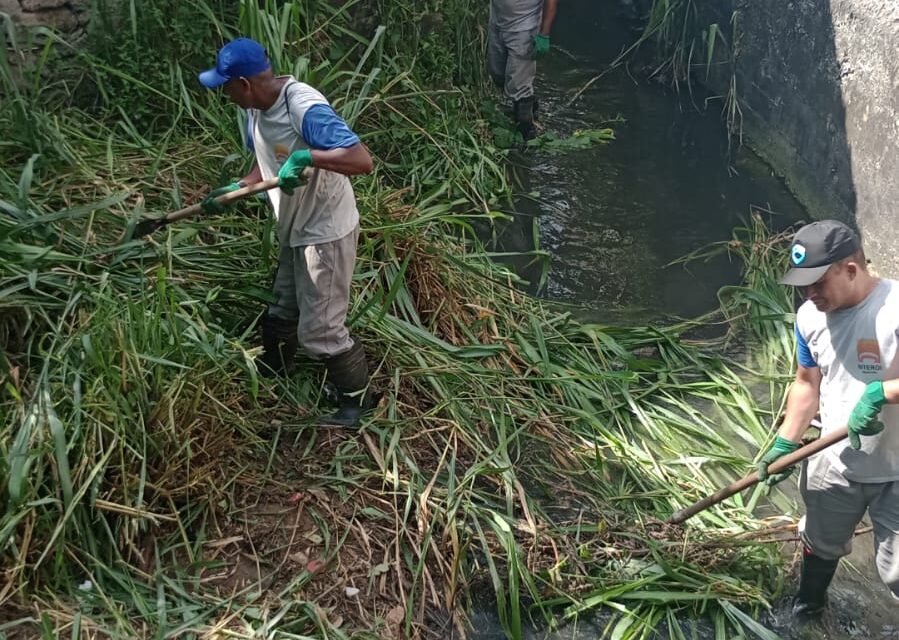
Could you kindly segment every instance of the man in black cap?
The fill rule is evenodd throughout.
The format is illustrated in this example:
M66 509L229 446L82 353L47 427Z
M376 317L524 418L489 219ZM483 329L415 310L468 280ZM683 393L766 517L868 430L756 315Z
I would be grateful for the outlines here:
M849 438L809 458L801 470L800 489L807 512L799 522L804 551L799 590L793 601L794 616L816 615L825 607L827 589L837 568L839 558L850 553L854 529L867 511L873 523L876 563L881 578L899 601L899 406L899 297L899 282L877 278L868 271L859 238L853 230L838 221L826 220L803 226L794 237L789 256L791 267L780 283L799 287L806 299L797 312L795 327L798 365L795 380L790 388L784 420L773 445L757 465L760 477L771 485L784 479L789 473L768 476L767 465L797 448L812 419L820 412L822 435L848 425Z

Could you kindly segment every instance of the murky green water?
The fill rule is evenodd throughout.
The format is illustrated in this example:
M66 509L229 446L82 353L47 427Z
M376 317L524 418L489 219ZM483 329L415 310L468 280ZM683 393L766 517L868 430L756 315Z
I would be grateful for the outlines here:
M748 218L751 209L762 211L774 228L783 228L806 215L779 179L745 147L729 154L728 139L720 115L721 101L711 101L704 114L696 109L690 95L678 96L656 81L637 80L624 67L601 78L572 105L569 99L637 35L615 13L615 6L590 0L571 0L563 4L552 36L559 49L539 65L539 96L544 126L562 135L583 128L613 127L618 139L608 144L555 156L533 151L514 157L525 192L538 192L537 198L521 197L515 202L516 221L504 228L499 241L506 250L525 250L532 247L532 221L536 215L542 248L551 253L551 269L541 296L585 306L594 319L638 322L668 316L695 316L716 307L719 287L740 281L740 266L723 256L708 263L666 267L670 262L711 243L730 239L732 230ZM517 264L528 279L537 282L540 269L521 260ZM607 122L621 116L626 122Z

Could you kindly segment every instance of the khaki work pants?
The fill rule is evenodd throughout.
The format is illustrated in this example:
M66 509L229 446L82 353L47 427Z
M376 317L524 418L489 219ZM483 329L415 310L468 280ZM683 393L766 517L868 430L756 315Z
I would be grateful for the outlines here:
M514 101L534 96L534 81L536 73L536 63L533 57L533 40L538 30L537 26L532 30L510 32L501 30L491 23L488 30L488 43L487 60L488 72L497 86L502 87L506 96Z
M881 579L899 599L899 481L876 483L861 483L848 480L839 470L834 468L827 455L817 455L802 465L800 488L807 514L801 519L799 527L802 539L815 555L825 559L836 559L851 553L854 530L867 511L873 526L876 565Z
M354 345L346 325L351 281L354 269L359 231L358 225L355 230L340 239L327 243L294 247L282 245L273 290L277 301L268 308L271 315L286 320L297 322L298 343L310 358L321 360L347 351Z

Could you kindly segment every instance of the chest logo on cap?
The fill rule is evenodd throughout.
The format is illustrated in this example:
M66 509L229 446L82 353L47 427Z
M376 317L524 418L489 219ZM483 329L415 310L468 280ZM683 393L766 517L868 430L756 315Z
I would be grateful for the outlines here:
M790 253L792 261L794 265L800 265L805 260L806 256L806 249L803 245L799 244L794 244L791 249Z

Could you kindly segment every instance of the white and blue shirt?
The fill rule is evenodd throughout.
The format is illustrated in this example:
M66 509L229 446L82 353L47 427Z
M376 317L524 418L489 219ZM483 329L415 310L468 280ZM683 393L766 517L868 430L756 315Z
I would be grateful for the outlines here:
M899 378L899 283L881 278L866 299L854 307L825 313L818 311L811 301L807 301L799 308L795 328L798 362L802 367L818 367L822 375L819 400L823 435L846 425L852 410L871 381ZM833 465L852 481L873 483L899 480L899 405L885 405L879 415L886 428L878 435L861 437L861 450L855 451L845 440L826 449L816 456L829 456Z
M268 110L249 109L247 123L247 147L254 151L263 179L276 177L283 163L295 151L303 149L329 150L354 146L361 140L335 112L323 95L313 88L288 76L275 103ZM341 174L313 167L305 171L306 181L289 196L279 189L268 191L279 225L279 241L292 247L321 244L342 238L355 229L359 220L355 197L349 178Z

